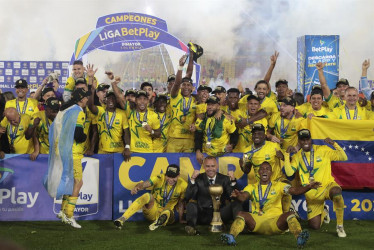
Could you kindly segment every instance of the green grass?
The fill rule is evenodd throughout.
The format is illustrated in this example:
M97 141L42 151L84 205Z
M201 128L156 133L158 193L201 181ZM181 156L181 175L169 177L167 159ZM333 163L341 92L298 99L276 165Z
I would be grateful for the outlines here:
M219 234L209 233L207 226L199 226L198 228L201 232L201 236L187 236L184 231L184 226L177 224L158 229L152 232L148 230L149 222L128 222L122 230L116 230L111 221L81 221L82 229L75 229L61 223L62 222L0 222L0 237L12 240L23 246L27 249L61 249L65 250L74 249L145 249L149 250L154 249L226 249L230 247L224 246L219 240ZM338 238L335 229L335 221L331 221L329 225L324 225L321 230L310 230L311 236L305 249L336 249L340 250L347 249L374 249L373 239L374 231L374 221L345 221L345 230L347 234L347 238ZM296 249L296 241L293 236L289 233L283 235L265 236L246 233L238 236L237 240L238 244L234 249L270 249L274 250L279 249ZM306 227L306 222L302 221L302 226Z

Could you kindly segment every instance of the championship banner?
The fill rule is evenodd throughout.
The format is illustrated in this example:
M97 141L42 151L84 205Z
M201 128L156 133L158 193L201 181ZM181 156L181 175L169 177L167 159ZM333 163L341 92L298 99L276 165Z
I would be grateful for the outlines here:
M113 204L113 219L120 217L136 198L149 191L142 191L135 195L131 195L131 189L139 182L148 180L152 176L157 175L161 173L165 173L167 166L171 164L176 164L180 166L181 178L187 181L195 169L204 172L202 167L197 161L194 153L159 153L137 154L135 153L131 155L131 161L127 162L123 162L123 156L119 153L114 155ZM235 171L235 177L237 178L239 187L244 188L247 184L247 176L240 170L239 163L239 159L244 155L237 153L233 153L218 158L219 168L219 172L226 175L228 170ZM130 221L135 221L144 219L140 210L139 212L130 218Z
M15 95L15 82L20 79L25 79L29 84L29 90L36 90L42 82L44 78L48 76L51 72L56 72L60 74L59 79L59 90L63 91L68 75L68 69L69 63L66 61L0 61L0 88L3 93L7 91L12 91Z
M326 63L324 70L324 74L329 87L331 89L335 88L336 82L338 81L339 73L339 36L337 35L324 36L316 35L306 35L298 38L297 39L297 91L303 93L306 99L307 95L309 95L314 85L319 84L318 72L315 66L318 62Z
M323 140L328 137L334 140L341 146L348 156L348 161L332 163L332 173L337 183L343 187L348 188L361 188L365 187L374 188L374 121L370 120L341 120L318 118L313 118L310 120L310 129L313 141L319 145L324 144ZM354 130L354 133L348 132Z
M28 155L5 155L8 157L0 161L0 221L22 221L45 220L57 220L56 215L60 210L61 201L54 201L48 194L44 187L42 182L47 170L48 155L39 155L36 161L31 161ZM112 217L112 195L113 159L113 155L96 155L92 157L86 157L82 159L83 171L83 185L80 191L74 214L80 220L110 220Z
M159 18L145 14L125 12L107 15L99 18L95 29L79 38L76 42L74 52L70 61L70 71L75 60L81 60L86 64L88 63L93 64L99 68L96 77L100 83L107 81L107 76L103 73L106 71L112 71L116 75L120 76L124 81L118 86L123 89L134 88L139 88L141 82L148 81L154 85L163 85L162 87L166 88L167 82L167 77L172 74L176 74L179 60L184 55L189 51L188 45L168 32L167 25L165 21ZM193 79L195 89L197 89L200 76L200 65L194 62L194 72L191 78ZM183 71L185 74L188 61L187 60Z

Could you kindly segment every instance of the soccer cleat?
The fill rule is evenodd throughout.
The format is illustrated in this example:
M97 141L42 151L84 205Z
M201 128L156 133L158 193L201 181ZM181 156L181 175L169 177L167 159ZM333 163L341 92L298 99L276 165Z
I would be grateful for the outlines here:
M329 206L328 205L324 205L325 217L323 219L325 224L329 224L330 222L329 210Z
M81 225L78 224L74 218L75 217L68 218L67 216L66 219L66 223L70 225L75 228L79 228L77 229L81 228Z
M124 224L124 218L122 217L120 217L114 221L114 225L115 225L117 229L122 229L122 228Z
M344 229L343 225L337 225L336 229L338 236L338 237L343 238L347 236Z
M296 217L297 220L300 220L301 219L299 214L292 202L291 203L289 211L294 213Z
M307 242L309 238L309 232L306 230L304 230L300 233L299 234L297 238L297 244L298 248L303 248Z
M190 226L186 225L188 226L185 226L185 231L186 231L188 235L193 236L195 235L199 235L199 233L194 227Z
M63 223L66 224L68 223L66 214L62 212L62 214L60 216L62 217L60 218Z
M233 235L231 234L221 234L221 241L227 244L228 245L232 246L236 246L236 244L237 244L235 239Z
M162 215L155 221L149 226L149 230L153 231L157 229L158 227L163 225L166 221L167 220L167 216L164 214Z

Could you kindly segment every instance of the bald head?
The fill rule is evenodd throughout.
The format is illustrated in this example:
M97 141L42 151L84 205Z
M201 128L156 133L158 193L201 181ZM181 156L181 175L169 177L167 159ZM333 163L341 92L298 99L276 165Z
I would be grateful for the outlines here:
M16 109L12 107L8 108L4 111L4 114L9 122L13 125L16 126L18 125L20 120L20 116Z

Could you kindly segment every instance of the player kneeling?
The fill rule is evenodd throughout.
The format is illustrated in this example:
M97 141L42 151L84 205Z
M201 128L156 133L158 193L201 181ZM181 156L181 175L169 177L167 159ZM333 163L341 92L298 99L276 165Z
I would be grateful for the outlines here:
M305 193L311 189L319 187L320 183L316 182L311 183L307 186L295 188L283 182L271 181L272 169L271 165L267 162L263 162L260 166L259 170L260 180L258 183L249 185L242 191L235 190L232 192L232 196L243 202L251 197L253 213L243 212L239 212L231 227L229 234L221 234L221 240L229 245L236 245L235 237L244 230L245 226L252 232L268 235L279 234L289 229L292 234L297 238L297 245L302 248L306 243L309 237L309 232L306 230L302 231L300 224L296 218L294 212L287 212L283 213L282 208L282 195L299 195Z
M127 220L140 209L143 208L143 214L146 219L154 222L148 227L152 231L163 225L172 224L174 221L174 207L178 204L179 219L182 220L183 212L183 201L187 185L186 181L179 177L180 169L178 165L172 164L167 167L166 173L161 175L153 176L148 180L137 184L131 191L132 195L136 194L141 190L152 187L151 193L145 193L134 201L122 216L114 221L115 226L120 229L123 227L125 221Z

